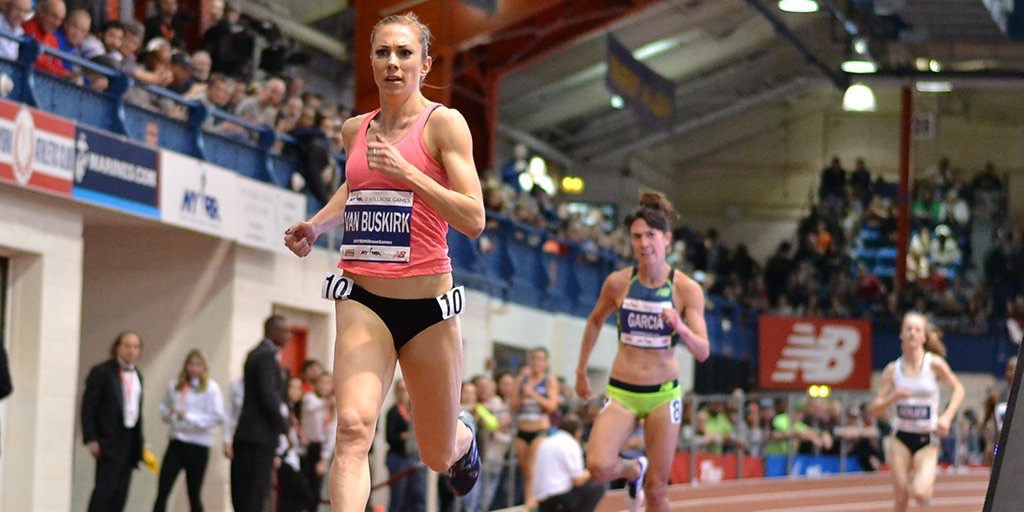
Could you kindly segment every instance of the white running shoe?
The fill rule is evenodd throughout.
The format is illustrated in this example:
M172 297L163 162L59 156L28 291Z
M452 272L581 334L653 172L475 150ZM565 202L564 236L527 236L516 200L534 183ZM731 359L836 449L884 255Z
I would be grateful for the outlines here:
M636 460L640 467L640 474L636 479L632 480L627 483L627 491L626 498L627 510L630 512L640 512L643 510L645 498L644 487L644 479L648 463L648 459L644 456L640 456Z

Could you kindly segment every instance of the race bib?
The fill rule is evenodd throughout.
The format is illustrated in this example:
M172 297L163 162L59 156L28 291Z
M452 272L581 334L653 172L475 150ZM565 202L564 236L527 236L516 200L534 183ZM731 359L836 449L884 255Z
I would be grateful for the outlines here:
M383 262L392 263L408 263L410 259L411 226L413 202L413 195L412 191L387 190L358 190L350 192L346 204L344 218L345 227L341 248L342 260Z
M905 403L897 405L897 416L901 419L911 421L927 421L931 419L931 406L928 404L923 404Z
M339 274L328 272L322 284L321 297L326 300L334 301L346 299L352 291L354 284L354 280Z
M465 300L465 294L463 285L450 290L446 293L436 298L441 310L443 320L446 320L461 313Z
M619 327L621 331L620 341L625 344L642 348L669 348L672 344L672 335L674 330L661 316L663 310L672 307L672 303L668 301L652 301L630 298L626 298L621 306L619 316Z
M682 420L683 407L681 399L676 399L670 402L671 424L680 424Z

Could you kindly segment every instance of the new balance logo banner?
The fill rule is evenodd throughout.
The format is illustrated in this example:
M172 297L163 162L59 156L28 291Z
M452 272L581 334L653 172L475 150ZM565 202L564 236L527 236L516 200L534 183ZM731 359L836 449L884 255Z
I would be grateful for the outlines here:
M765 389L805 389L812 384L826 384L835 389L864 390L871 389L871 327L869 322L860 320L782 317L762 315L759 321L759 375L761 387Z

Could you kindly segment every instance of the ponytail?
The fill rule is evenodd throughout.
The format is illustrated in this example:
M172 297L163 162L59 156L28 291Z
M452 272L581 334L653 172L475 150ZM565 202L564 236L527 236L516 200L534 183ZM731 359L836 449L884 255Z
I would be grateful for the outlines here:
M929 323L926 332L924 346L924 351L931 352L945 359L947 354L947 350L941 339L941 333Z

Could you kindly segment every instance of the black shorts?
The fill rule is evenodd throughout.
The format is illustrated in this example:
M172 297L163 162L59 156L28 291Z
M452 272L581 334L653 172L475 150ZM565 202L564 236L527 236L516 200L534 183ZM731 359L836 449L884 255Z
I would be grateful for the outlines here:
M931 434L916 433L901 431L896 431L894 435L897 440L907 447L912 455L921 449L935 442L935 437Z
M413 338L424 330L446 319L438 298L408 299L400 299L384 297L373 294L354 284L352 290L348 296L348 300L353 300L365 306L376 314L383 322L392 335L396 353ZM462 304L460 303L455 314L461 311Z
M547 431L543 429L538 431L517 431L516 436L528 444L531 444L534 439L542 435L546 435Z

